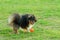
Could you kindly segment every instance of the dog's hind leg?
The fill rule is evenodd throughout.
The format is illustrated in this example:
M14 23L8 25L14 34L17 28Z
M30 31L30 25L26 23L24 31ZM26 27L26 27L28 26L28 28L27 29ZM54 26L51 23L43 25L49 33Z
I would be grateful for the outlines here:
M18 29L15 27L13 27L13 31L16 35L18 33Z
M18 32L19 26L15 24L13 26L13 32L16 34L20 34Z

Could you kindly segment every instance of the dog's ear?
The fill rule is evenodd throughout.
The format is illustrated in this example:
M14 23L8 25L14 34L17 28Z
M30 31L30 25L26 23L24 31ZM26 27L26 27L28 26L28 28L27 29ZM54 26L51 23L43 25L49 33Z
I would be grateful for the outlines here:
M34 16L35 15L32 14L28 15L28 18L30 18Z
M27 17L30 18L32 16L30 15Z
M29 15L28 18L31 18L33 16Z

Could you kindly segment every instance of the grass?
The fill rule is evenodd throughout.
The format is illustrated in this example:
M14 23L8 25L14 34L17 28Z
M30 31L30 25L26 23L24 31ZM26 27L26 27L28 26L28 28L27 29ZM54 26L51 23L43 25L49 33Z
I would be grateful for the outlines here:
M60 40L60 0L0 0L0 40ZM18 13L23 14L30 13L35 15L37 19L37 22L35 24L37 25L34 25L34 27L35 31L32 33L25 33L19 30L19 33L21 34L13 34L9 33L12 32L12 28L11 27L7 25L7 20L9 15L13 14L13 12L20 12Z

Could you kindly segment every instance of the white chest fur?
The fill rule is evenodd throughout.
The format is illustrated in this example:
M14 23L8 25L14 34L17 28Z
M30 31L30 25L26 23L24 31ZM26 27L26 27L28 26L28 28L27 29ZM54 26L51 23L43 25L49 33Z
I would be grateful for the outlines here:
M29 25L28 29L27 27L27 32L30 32L30 29L35 25ZM20 28L20 30L24 31L24 29Z
M30 32L30 29L35 25L29 25L28 29L27 27L28 32Z

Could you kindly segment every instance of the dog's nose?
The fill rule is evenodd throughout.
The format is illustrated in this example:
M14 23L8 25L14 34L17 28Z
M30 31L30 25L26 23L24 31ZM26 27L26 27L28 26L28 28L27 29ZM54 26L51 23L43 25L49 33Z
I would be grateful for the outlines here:
M34 21L37 22L37 20Z

